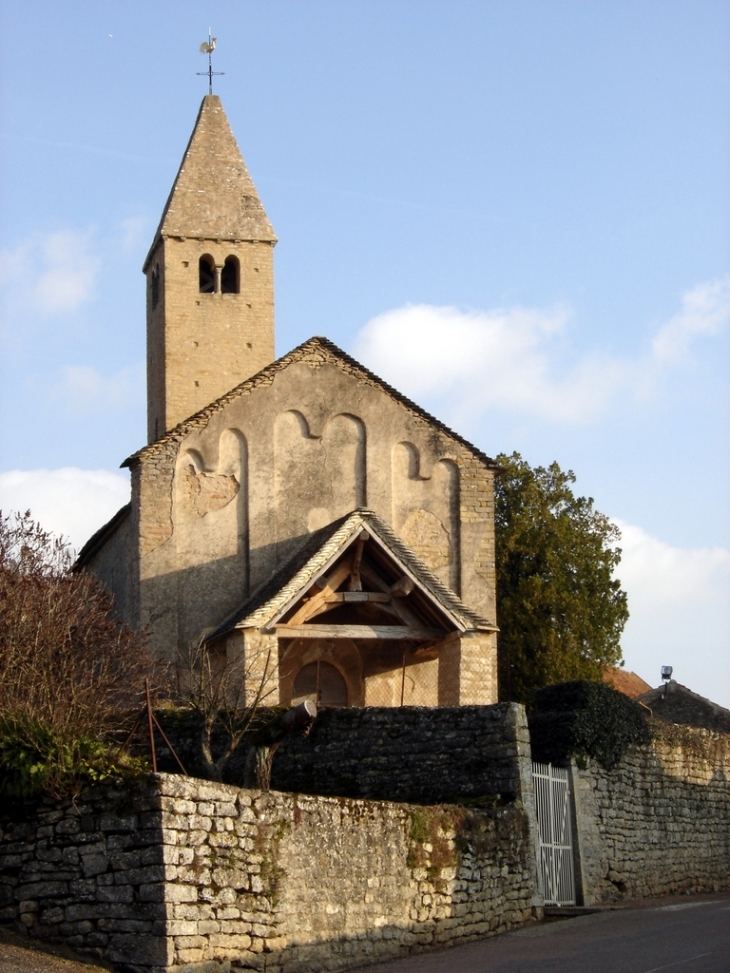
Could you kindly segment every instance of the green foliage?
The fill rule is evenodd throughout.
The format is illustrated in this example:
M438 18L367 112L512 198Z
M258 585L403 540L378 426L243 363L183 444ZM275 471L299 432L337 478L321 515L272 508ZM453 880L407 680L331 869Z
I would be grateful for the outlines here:
M2 715L0 721L0 795L12 798L33 798L45 793L58 797L79 792L84 785L115 781L146 771L148 767L145 761L128 757L119 757L115 748L88 735L80 737L56 732L44 722L25 716L12 716Z
M651 738L649 726L640 707L626 696L605 684L586 681L574 681L538 689L534 694L534 707L529 716L529 722L533 760L565 765L573 756L578 758L593 757L607 769L615 767L630 744L647 744Z
M557 463L533 469L516 453L496 457L504 471L495 484L496 561L499 640L500 690L502 698L529 703L534 688L574 679L601 680L603 667L619 663L621 655L619 640L628 617L627 598L613 574L620 561L621 551L615 546L620 535L617 527L593 507L593 498L575 497L570 485L576 481L573 472L563 472Z

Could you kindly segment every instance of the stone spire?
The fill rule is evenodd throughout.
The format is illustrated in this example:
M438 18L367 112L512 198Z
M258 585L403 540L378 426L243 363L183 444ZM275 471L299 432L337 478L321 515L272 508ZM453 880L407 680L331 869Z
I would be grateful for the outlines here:
M277 240L230 128L218 96L209 95L204 97L197 119L143 269L147 277L147 349L148 441L154 440L273 361L274 334L273 248Z
M160 237L186 237L240 241L257 241L275 243L277 239L239 149L219 97L215 95L208 95L203 98L198 116L179 170L166 204L151 250L153 251Z

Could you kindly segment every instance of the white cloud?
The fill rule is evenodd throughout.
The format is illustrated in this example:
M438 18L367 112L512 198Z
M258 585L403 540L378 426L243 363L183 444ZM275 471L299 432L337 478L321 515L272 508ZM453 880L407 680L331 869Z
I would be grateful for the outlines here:
M92 231L66 230L32 238L13 250L5 250L0 253L0 281L7 289L9 296L16 303L29 305L50 314L74 310L93 298L95 282L101 263L92 246ZM32 286L25 286L29 280Z
M17 470L0 473L0 508L5 512L30 510L33 516L45 529L64 536L77 551L95 531L111 518L116 511L129 501L130 489L128 476L103 470L84 470L72 467L53 470L42 469L26 471Z
M674 547L652 536L639 527L618 522L622 532L622 560L617 573L628 596L631 615L622 642L627 668L636 672L653 685L659 684L660 666L673 665L675 678L690 689L730 708L730 550L722 548L684 548Z
M55 396L66 400L74 412L86 412L93 408L122 409L132 403L143 400L145 392L145 368L143 362L132 366L126 367L109 376L104 376L94 368L89 366L65 366L62 370L62 380L53 391Z
M719 333L730 318L730 277L701 284L683 295L681 311L659 329L652 343L653 358L659 363L676 364L686 355L693 339L701 335L713 336Z
M567 341L570 312L568 308L536 309L516 307L477 311L426 305L410 305L376 316L363 327L356 340L355 355L383 377L415 398L436 397L446 401L445 409L473 415L490 408L535 415L560 423L589 423L603 414L619 393L644 396L662 374L686 358L691 342L701 335L716 335L730 321L730 278L700 285L684 295L681 311L656 332L649 355L631 360L589 354L570 364L564 364L569 351Z

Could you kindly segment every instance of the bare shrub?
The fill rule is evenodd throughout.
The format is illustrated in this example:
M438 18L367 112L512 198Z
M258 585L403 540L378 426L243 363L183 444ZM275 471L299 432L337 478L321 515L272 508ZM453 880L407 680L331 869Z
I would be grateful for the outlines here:
M200 643L179 654L178 661L179 696L182 702L196 713L200 720L199 746L206 774L212 780L220 781L225 767L245 736L255 724L258 711L267 703L278 688L276 649L268 645L238 653L228 652L224 647ZM221 751L214 755L213 738L224 739Z
M140 698L147 678L157 687L164 676L146 653L143 636L119 625L111 616L112 596L88 573L73 573L71 556L66 542L48 533L29 514L0 514L0 725L6 762L19 746L28 760L52 760L51 752L73 753L79 752L78 741L98 741L121 725ZM44 741L45 757L39 756L40 739Z

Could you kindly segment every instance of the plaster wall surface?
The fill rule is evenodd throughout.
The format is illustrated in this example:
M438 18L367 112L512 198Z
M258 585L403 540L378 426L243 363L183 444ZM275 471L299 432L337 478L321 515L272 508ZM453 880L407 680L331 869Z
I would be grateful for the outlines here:
M136 603L136 588L134 581L137 566L135 520L131 510L113 533L88 561L88 568L114 596L114 613L121 621L129 622L137 616Z
M153 649L162 656L209 633L242 603L243 599L282 567L313 530L364 504L389 523L442 581L453 586L469 606L493 622L495 614L493 475L464 445L328 354L315 349L303 361L294 361L239 397L232 398L186 435L164 443L137 461L138 476L133 482L133 503L140 511L140 624L150 628Z

